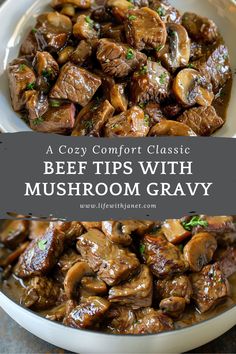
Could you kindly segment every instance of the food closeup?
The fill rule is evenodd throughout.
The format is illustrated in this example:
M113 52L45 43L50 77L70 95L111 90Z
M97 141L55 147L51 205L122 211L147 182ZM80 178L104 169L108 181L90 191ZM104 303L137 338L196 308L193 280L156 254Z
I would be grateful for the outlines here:
M49 319L77 329L86 329L115 334L140 334L157 333L186 327L218 314L235 305L236 301L236 218L232 216L212 216L197 215L176 219L170 219L163 221L114 221L92 222L51 222L14 220L4 222L0 231L0 242L1 290L7 295L22 305Z
M34 131L79 136L114 137L178 136L209 136L224 125L231 91L232 75L228 50L215 23L202 15L187 12L182 14L166 0L111 0L94 2L90 0L52 0L51 11L39 15L34 26L21 45L19 56L9 64L8 71L10 94L13 108L29 125Z

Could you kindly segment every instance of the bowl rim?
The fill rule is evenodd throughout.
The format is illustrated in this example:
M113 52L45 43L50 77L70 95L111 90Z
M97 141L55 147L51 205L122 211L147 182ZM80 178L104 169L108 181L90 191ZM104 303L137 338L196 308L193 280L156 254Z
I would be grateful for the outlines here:
M61 327L65 328L70 331L71 329L73 332L78 331L82 333L85 333L107 337L130 338L138 338L136 337L143 338L149 337L160 336L164 337L171 334L182 333L187 333L190 329L200 327L204 324L214 321L215 319L219 319L229 312L236 309L236 303L227 309L217 315L199 322L182 328L178 328L170 331L165 331L157 333L137 334L120 334L106 333L95 330L87 329L79 329L67 326L62 323L50 320L51 319L46 318L42 315L22 306L15 300L11 298L7 295L0 289L0 308L1 306L1 296L5 297L9 302L15 305L20 308L23 312L27 312L36 317L40 318L49 322L54 327ZM235 326L236 324L236 318L235 320ZM8 313L5 310L3 311Z

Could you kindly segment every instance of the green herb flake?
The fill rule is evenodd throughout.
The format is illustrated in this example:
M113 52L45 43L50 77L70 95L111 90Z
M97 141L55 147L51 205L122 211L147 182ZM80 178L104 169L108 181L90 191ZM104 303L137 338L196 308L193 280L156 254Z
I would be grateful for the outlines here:
M164 45L158 45L160 46L156 47L155 51L156 49L156 53L157 52L161 51L164 47Z
M33 28L31 32L34 34L37 33L37 29L35 28Z
M37 126L44 122L44 121L43 117L39 117L35 119L34 119L32 123L33 123L34 126Z
M161 7L159 7L156 11L160 17L164 17L166 15L166 11L165 8Z
M200 216L194 216L194 218L193 216L189 222L182 222L183 227L188 231L191 231L194 227L199 226L206 227L208 226L208 222L206 220L202 220Z
M179 244L178 247L181 253L183 253L184 245L183 244Z
M145 250L145 245L141 244L139 248L139 250L142 256L144 254Z
M93 128L93 122L91 120L87 120L84 124L85 129L90 130Z
M45 251L46 250L46 246L48 241L46 240L39 240L37 243L39 248L41 251Z
M139 103L139 107L142 109L146 108L145 107L145 104L143 103Z
M145 125L148 126L149 126L150 122L150 118L149 115L145 114L144 119Z
M27 90L33 90L35 88L36 84L35 82L31 83L28 83L27 86Z
M26 69L26 65L24 64L20 64L19 67L19 71L21 71L21 72L25 70Z
M137 17L135 15L131 15L127 17L129 18L128 19L131 21L135 20Z
M119 124L115 123L117 124L112 125L112 129L115 129L119 128Z
M54 108L57 108L61 106L61 102L57 100L51 100L50 102L50 106Z
M50 68L48 69L46 69L42 70L42 76L48 79L50 78L53 73L52 69Z
M159 80L161 85L164 85L166 81L167 77L167 73L165 72L164 72L160 75Z
M195 68L194 64L190 63L187 65L187 68L195 69Z
M87 16L86 15L85 20L92 28L94 24L94 21L89 17L91 16Z
M140 73L141 75L145 75L147 72L147 66L144 66L140 68Z
M126 59L129 60L133 59L134 57L134 53L132 49L130 48L129 48L126 55Z

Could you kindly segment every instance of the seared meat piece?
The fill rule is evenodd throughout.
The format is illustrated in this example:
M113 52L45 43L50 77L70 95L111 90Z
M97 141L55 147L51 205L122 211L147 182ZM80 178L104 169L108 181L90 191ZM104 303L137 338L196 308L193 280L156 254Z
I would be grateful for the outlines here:
M50 224L49 222L37 221L30 221L29 228L29 238L30 240L34 240L34 239L38 238L38 239L44 235Z
M214 93L217 93L222 86L230 79L232 78L232 74L230 66L228 48L224 45L219 45L214 51L205 58L204 57L193 63L194 67L199 70L202 76L206 78L206 80L212 83Z
M188 262L184 258L179 249L179 248L168 242L164 235L160 234L156 236L146 234L142 240L140 248L142 257L144 261L149 267L155 276L162 278L167 276L171 276L175 274L182 273L188 270Z
M236 249L235 247L231 247L227 249L224 254L219 261L219 264L221 269L223 273L227 278L234 274L236 271Z
M38 50L42 50L43 49L39 47L39 43L38 43L36 34L35 30L31 30L31 32L27 34L27 35L20 47L20 55L23 56L29 56L36 53Z
M201 272L191 274L190 278L192 283L193 293L192 297L195 302L198 309L201 313L209 311L207 310L213 309L216 305L227 297L230 293L229 284L221 269L219 263L214 264L205 266Z
M215 237L211 234L206 232L201 232L203 233L199 233L192 237L190 241L185 245L184 250L184 256L187 261L188 261L190 268L193 272L200 272L203 267L204 266L211 262L213 255L216 250L217 246L217 242Z
M74 328L81 328L83 329L93 327L95 324L100 322L103 318L106 312L108 311L110 304L106 299L99 297L92 296L88 298L86 302L81 304L74 308L64 320L64 324Z
M57 133L62 133L60 134L66 133L71 131L74 126L75 118L75 108L74 104L67 103L69 104L63 104L57 108L50 108L43 116L30 121L30 125L33 130L40 132Z
M25 100L24 95L25 91L34 88L36 80L35 74L27 60L23 58L19 58L12 61L9 65L8 71L9 85L12 104L14 110L19 111L23 109L25 105Z
M106 74L118 77L124 77L128 75L138 67L146 62L146 55L131 48L128 45L120 43L107 39L100 39L98 46L97 53L97 58L101 65L102 69Z
M34 124L35 120L39 119L40 118L47 112L49 108L49 104L47 96L43 93L35 90L30 90L25 92L25 95L26 107L29 113L29 120L33 122L31 123Z
M108 298L110 302L118 303L122 305L128 305L135 309L143 307L147 307L151 306L152 302L153 288L153 282L152 275L148 267L142 264L141 268L140 273L135 276L128 281L119 285L112 287L109 291L109 296Z
M55 60L50 53L46 52L37 52L34 61L34 65L39 76L43 76L47 78L49 80L54 80L57 76L59 72L59 66L57 62Z
M63 251L64 239L64 233L60 231L52 225L47 229L45 234L39 238L32 241L29 246L25 251L20 257L15 269L15 274L21 278L26 278L32 276L39 276L43 275L47 273L54 267Z
M79 222L73 221L75 222L57 222L57 227L59 227L59 229L65 233L65 242L69 244L77 239L83 233L84 229L81 223Z
M152 126L159 122L163 120L166 120L166 118L163 114L161 109L160 108L160 104L159 104L155 102L148 102L148 104L143 106L143 104L141 104L141 108L142 106L145 113L149 118L150 127L151 126Z
M92 54L92 45L88 41L82 40L81 40L78 45L76 49L74 50L70 56L70 60L74 63L78 65L82 65Z
M70 4L74 7L82 10L91 8L93 1L91 0L52 0L51 5L54 8L59 9L65 5Z
M162 20L166 23L180 23L181 21L181 16L179 11L170 4L168 0L149 0L149 4L150 8L157 12Z
M187 30L191 38L198 41L202 41L205 43L209 44L215 42L219 37L219 33L216 25L213 21L206 18L193 13L186 12L182 17L182 23L183 25Z
M146 66L137 71L133 74L130 86L130 95L132 103L146 103L149 101L156 101L157 103L167 97L170 91L171 76L168 71L157 62L148 61Z
M98 273L99 278L106 282L110 286L114 286L130 277L139 266L139 262L136 256L127 249L121 247L117 245L111 243L102 232L96 229L91 229L85 234L79 237L77 244L77 249L81 254L83 258L87 261L89 265L93 270Z
M114 84L111 89L110 94L110 100L112 105L118 113L126 111L128 106L128 100L126 96L124 91L125 89L125 84Z
M159 305L162 312L168 315L173 318L177 318L184 312L186 304L184 298L180 297L170 297L162 300Z
M81 223L86 230L89 231L91 229L97 229L102 230L102 222L81 222Z
M152 127L149 133L149 136L196 136L195 132L187 125L182 123L171 120L164 120Z
M15 263L22 253L25 251L29 244L29 242L23 242L25 243L21 243L17 248L12 251L11 251L8 249L3 249L1 246L0 251L0 267L5 268L1 275L1 280L8 279L12 270L12 266L14 262Z
M187 231L182 225L180 220L178 219L167 219L163 224L161 229L168 241L174 244L176 244L180 243L187 238L191 236L191 232Z
M64 275L65 275L70 268L76 263L82 261L82 258L77 252L70 248L65 252L63 254L59 259L57 263L57 265L60 269Z
M236 231L236 226L234 222L233 221L233 217L231 216L203 216L200 218L204 221L204 225L200 225L196 226L193 230L194 233L202 232L208 232L213 233L219 235L223 235L223 234Z
M167 36L166 28L164 23L156 12L147 7L144 7L140 9L130 9L125 19L125 27L127 42L133 47L139 50L148 49L154 49L161 45L165 44Z
M21 304L28 308L36 310L45 310L53 306L57 303L59 297L60 289L56 282L48 278L40 276L35 276L29 280L22 296L20 300Z
M105 136L110 137L143 137L147 135L149 131L149 117L145 116L144 111L137 106L133 106L133 107L126 111L120 114L109 119L105 127Z
M28 222L23 220L15 220L13 221L5 221L0 229L0 243L4 244L7 248L15 249L21 242L24 242L27 237L28 229Z
M214 50L214 45L212 46L206 44L193 41L191 41L190 50L190 58L191 62L196 61L201 58L207 55L210 55ZM189 66L194 68L194 64L192 62Z
M93 39L98 38L99 32L95 29L94 22L88 15L83 15L83 14L78 16L77 21L74 26L73 29L73 33L75 38L77 38L81 40Z
M116 26L112 23L105 23L101 28L100 36L103 38L108 38L120 43L121 42L125 42L124 26L122 25L116 25Z
M92 19L98 23L105 23L105 26L108 22L112 21L112 16L110 12L107 7L103 6L95 6L97 7L92 11L91 16ZM105 36L100 36L103 37ZM98 5L98 3L96 4Z
M183 110L183 106L175 101L173 102L171 102L166 105L162 107L162 111L164 115L167 119L174 119L181 114Z
M185 299L186 303L190 303L190 298L192 294L192 287L191 283L189 279L186 275L181 275L177 276L172 277L174 278L168 279L158 280L156 284L157 295L160 300L163 299L171 297L180 297Z
M52 89L50 93L50 97L54 99L67 99L75 103L79 103L83 108L90 101L101 84L101 79L96 75L90 72L71 63L67 63L61 70L59 77L56 83Z
M152 227L154 223L149 221L103 221L102 224L102 230L105 234L112 242L123 245L127 245L131 244L132 240L131 234L134 232L140 235L142 235L146 232Z
M223 118L219 117L214 107L212 106L208 106L210 107L196 107L185 111L178 119L179 122L183 123L188 126L198 135L205 136L209 136L222 126L224 123Z
M97 137L101 136L102 129L108 120L113 114L115 110L108 100L106 100L100 103L98 102L91 102L81 110L76 119L75 125L74 129L72 133L73 136L97 136Z

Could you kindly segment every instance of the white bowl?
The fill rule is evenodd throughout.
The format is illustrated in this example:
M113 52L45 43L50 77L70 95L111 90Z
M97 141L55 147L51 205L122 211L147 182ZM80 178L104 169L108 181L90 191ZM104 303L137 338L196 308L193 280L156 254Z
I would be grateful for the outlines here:
M0 129L4 132L9 132L30 131L30 129L19 117L12 109L10 102L6 70L8 63L13 59L18 56L19 48L23 38L31 27L33 27L35 21L35 17L46 8L50 0L7 0L0 9L0 23L2 23L0 34L0 73L1 77L0 84ZM229 48L231 60L232 68L236 69L236 48L235 44L236 22L236 6L235 1L231 0L172 0L172 3L182 11L192 11L208 17L214 20L217 24ZM236 110L236 101L234 100L236 92L236 79L233 83L232 95L228 111L227 123L214 135L224 137L236 137L236 120L234 114Z
M182 353L203 345L221 335L236 324L236 306L225 312L211 319L192 326L174 331L157 334L145 335L137 335L133 336L129 335L113 335L75 329L45 319L29 310L23 308L11 300L0 291L0 306L19 324L33 334L42 339L56 346L76 353L85 354L99 353L108 354L115 354L121 353L125 354L132 353L138 354L161 353Z

